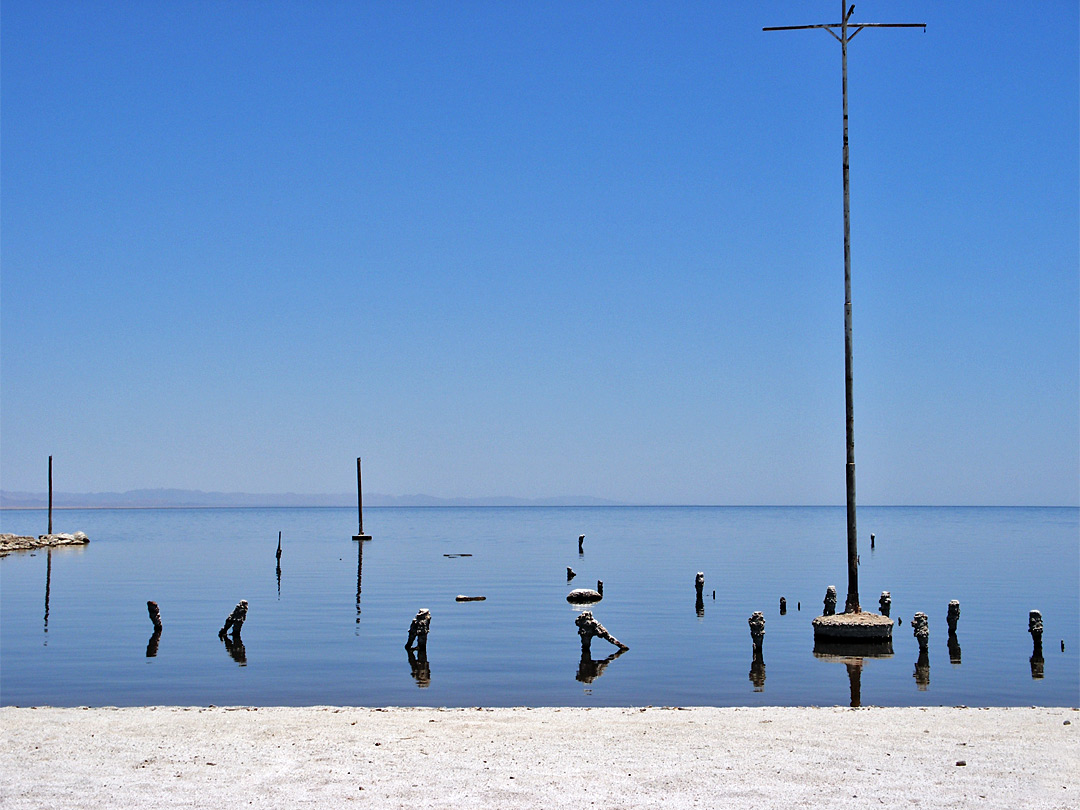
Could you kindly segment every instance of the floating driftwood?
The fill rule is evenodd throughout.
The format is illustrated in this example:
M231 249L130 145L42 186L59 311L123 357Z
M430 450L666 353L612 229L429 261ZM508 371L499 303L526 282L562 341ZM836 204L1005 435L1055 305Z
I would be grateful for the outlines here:
M462 602L485 601L487 596L477 596L457 595L454 600L458 602Z
M474 555L471 553L444 553L443 556L449 558L471 557Z
M73 534L62 533L41 535L37 537L8 534L0 534L0 556L14 551L23 550L29 550L46 547L53 547L79 545L85 545L89 543L89 539L85 533L80 531Z

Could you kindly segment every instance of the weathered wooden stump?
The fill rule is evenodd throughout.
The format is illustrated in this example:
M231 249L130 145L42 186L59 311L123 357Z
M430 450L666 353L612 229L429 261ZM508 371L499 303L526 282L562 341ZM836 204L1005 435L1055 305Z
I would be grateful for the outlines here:
M958 600L951 600L948 605L947 614L948 631L950 635L955 635L957 630L958 621L960 617L960 604Z
M154 627L155 632L158 633L162 632L163 627L160 615L159 607L155 601L147 601L147 608L150 619Z

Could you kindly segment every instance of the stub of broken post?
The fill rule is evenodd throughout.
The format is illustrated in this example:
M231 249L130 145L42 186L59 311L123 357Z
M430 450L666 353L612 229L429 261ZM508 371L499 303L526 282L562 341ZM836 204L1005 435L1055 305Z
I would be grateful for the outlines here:
M947 614L948 631L950 635L955 636L957 631L957 627L960 616L960 604L958 600L951 600L948 605Z
M756 655L760 655L762 651L762 647L765 630L765 617L761 611L755 611L748 619L748 623L754 647L754 651Z
M926 614L922 612L916 612L913 617L911 622L914 636L918 642L921 651L926 652L928 645L928 638L929 634L928 625L928 618Z
M590 653L591 641L594 637L603 638L621 650L628 651L629 647L610 634L599 621L595 619L591 611L586 610L579 614L575 620L579 635L583 654Z
M155 632L160 633L163 627L160 615L159 607L155 601L147 601L147 608L150 619L154 627Z
M882 591L879 600L879 609L882 616L888 617L890 616L892 600L890 591Z
M238 638L241 634L242 627L245 621L248 610L248 604L246 600L241 600L227 618L224 625L219 632L219 637L224 637L231 631L233 638Z
M828 586L824 600L824 604L823 615L827 616L834 615L836 611L837 595L836 587L832 585Z
M426 650L426 643L428 634L430 629L431 615L429 609L420 609L412 620L409 630L408 639L405 645L406 649Z

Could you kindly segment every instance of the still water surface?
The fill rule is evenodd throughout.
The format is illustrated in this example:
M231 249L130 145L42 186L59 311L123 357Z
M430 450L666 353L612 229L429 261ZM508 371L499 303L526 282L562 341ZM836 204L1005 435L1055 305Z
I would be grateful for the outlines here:
M842 606L846 586L845 513L843 507L548 507L542 508L372 508L364 513L371 542L354 543L355 512L348 509L65 510L53 514L57 530L88 532L90 546L16 553L0 559L0 703L7 705L359 705L510 706L581 705L848 705L855 696L864 705L1077 705L1080 701L1077 508L861 508L860 593L864 609L876 609L881 590L891 590L896 627L891 658L816 658L810 620L820 613L826 585L837 585ZM583 661L574 620L580 610L564 600L571 587L594 587L604 580L604 599L591 610L631 650L611 660L615 648L596 638L590 659ZM403 649L410 620L424 606L433 614L425 662ZM0 512L0 531L41 534L47 521L43 511ZM216 632L240 598L251 604L240 645L225 645ZM1043 663L1034 662L1026 623L1030 608L1041 609L1045 627ZM747 619L757 609L766 615L763 665L754 663ZM930 616L929 657L921 663L909 620L917 610ZM949 645L945 617L950 599L959 599L962 611L956 642ZM145 601L159 603L165 631L154 641ZM696 605L694 578L705 572L704 609ZM279 530L284 540L279 575L274 560ZM487 596L486 602L457 603L457 594ZM578 554L577 535L586 534L583 556ZM567 566L579 575L567 585Z

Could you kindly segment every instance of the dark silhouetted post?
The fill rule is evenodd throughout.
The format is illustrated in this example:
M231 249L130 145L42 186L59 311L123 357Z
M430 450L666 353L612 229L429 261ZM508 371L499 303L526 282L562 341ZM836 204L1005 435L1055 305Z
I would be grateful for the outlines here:
M357 457L356 461L357 477L358 504L359 524L358 532L352 539L358 541L370 540L371 536L364 533L363 524L363 510L362 489L361 466L361 458Z
M48 471L49 501L48 499L48 529L47 533L51 535L53 531L52 513L53 505L53 458L50 454L49 458Z
M854 4L848 9L846 0L842 0L842 18L841 23L797 26L765 27L762 31L824 29L841 43L842 67L843 144L842 157L843 191L843 223L845 279L845 364L846 442L847 451L846 470L848 587L844 613L861 613L858 592L858 563L856 519L853 399L853 369L850 234L849 153L847 79L847 47L852 38L865 28L921 27L925 30L925 23L900 24L850 24L849 20L854 10Z

